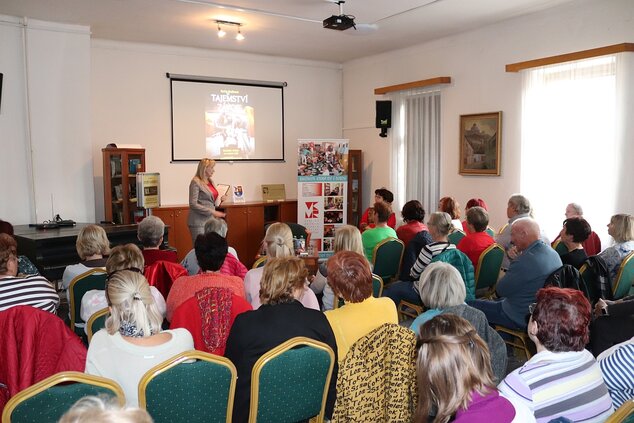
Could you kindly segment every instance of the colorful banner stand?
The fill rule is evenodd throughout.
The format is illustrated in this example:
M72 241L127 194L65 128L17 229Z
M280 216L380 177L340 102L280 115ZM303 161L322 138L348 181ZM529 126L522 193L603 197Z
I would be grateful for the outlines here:
M306 247L321 258L326 258L333 254L333 244L335 229L347 223L347 197L348 139L298 139L298 222L311 231L311 245Z

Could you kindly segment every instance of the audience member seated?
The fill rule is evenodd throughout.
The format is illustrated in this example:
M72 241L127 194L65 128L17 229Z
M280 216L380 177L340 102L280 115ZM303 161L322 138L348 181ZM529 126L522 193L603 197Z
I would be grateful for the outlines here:
M106 272L109 275L121 270L129 270L143 274L144 264L143 256L141 251L135 244L131 244L120 245L113 248L105 264ZM80 315L83 321L87 322L94 313L108 306L106 296L104 290L89 290L81 299ZM164 298L158 289L154 286L150 286L151 293L161 317L165 319L166 311L166 303Z
M366 261L364 254L362 243L362 238L359 229L351 225L343 225L336 228L333 244L333 249L335 254L341 251L350 251L355 252L363 256ZM328 310L333 309L335 295L330 285L327 280L328 274L327 268L328 260L320 264L316 275L310 286L311 290L316 294L323 293L322 302L323 306L323 310Z
M228 288L204 288L179 306L172 315L170 329L181 328L187 329L192 335L196 349L218 355L223 356L229 332L237 315L246 311L252 310L251 305L243 298L236 295Z
M482 207L488 214L488 208L486 203L483 199L477 198L472 198L466 203L465 210L465 217L468 210L473 207ZM467 234L471 233L471 232L468 227L467 223L468 223L466 219L462 222L462 228L466 235Z
M613 246L607 248L599 254L605 261L608 267L610 274L610 280L615 282L620 265L624 257L634 250L634 216L627 214L617 214L612 216L610 222L607 226L609 235L614 239L615 243Z
M511 228L514 222L519 219L532 217L532 211L530 201L524 196L520 194L513 194L508 201L506 213L508 218L508 224L503 227L496 236L495 240L506 252L502 265L502 269L508 269L511 261L517 257L518 253L512 242L511 235ZM550 243L547 237L543 231L540 231L540 237L545 244L550 245Z
M601 250L601 241L598 235L592 230L587 239L583 243L583 247L585 251L588 256L592 256L598 254ZM583 209L579 204L575 203L571 203L566 206L565 214L566 220L574 217L583 218Z
M417 259L423 247L433 242L431 235L428 230L425 230L420 232L413 237L408 245L405 249L401 266L401 272L399 276L399 281L411 281L410 271Z
M262 277L260 293L262 306L256 310L243 313L237 316L229 334L224 355L231 360L236 367L238 376L233 411L233 423L242 423L248 421L251 384L251 374L254 364L263 354L294 337L302 336L325 343L333 349L336 358L337 346L333 332L323 312L304 307L296 298L303 293L305 282L308 273L301 258L293 257L278 258L272 257L267 260ZM329 388L326 409L326 417L330 418L333 410L338 367L335 361Z
M524 330L527 326L526 317L528 306L535 301L535 296L538 290L543 287L546 279L552 272L562 266L561 260L558 253L547 244L540 240L540 227L532 218L524 218L514 221L511 227L511 239L519 254L506 273L498 282L496 290L500 298L496 300L472 300L468 304L483 311L490 324L495 324L516 330Z
M467 320L452 314L443 314L432 319L420 328L420 347L417 358L418 398L415 422L445 423L450 421L454 423L491 422L499 423L522 422L535 422L528 409L520 403L516 405L499 394L494 381L489 351L486 344Z
M111 397L101 395L99 396L87 396L77 401L62 417L58 423L153 423L153 420L147 411L143 409L130 407L121 408L116 399Z
M428 222L429 231L433 242L424 246L421 251L416 261L410 271L410 277L414 280L418 280L425 268L432 260L436 256L449 249L455 249L455 245L450 244L447 237L453 227L451 216L445 212L433 212Z
M186 329L180 329L161 331L162 318L157 308L146 279L140 273L130 270L118 270L109 276L106 295L111 314L107 317L105 328L94 334L88 349L85 372L115 380L122 388L125 394L127 405L138 406L138 385L141 378L149 369L175 355L194 348L192 336Z
M580 269L586 260L587 256L582 243L587 239L591 232L590 226L585 219L577 217L572 217L566 219L563 223L563 227L559 235L560 241L565 245L568 250L568 253L561 256L562 263L571 265L578 269Z
M29 259L29 258L23 255L18 255L18 275L39 275L39 272L37 268ZM5 233L13 237L14 237L14 229L12 224L4 220L0 220L0 233Z
M52 283L42 276L38 275L21 276L17 276L18 270L17 244L14 238L8 234L2 233L0 236L0 311L21 305L26 305L38 308L51 313L55 314L59 303L59 297Z
M403 218L404 224L398 227L396 231L398 237L404 244L406 249L408 246L410 241L421 231L428 231L427 227L424 223L425 211L421 203L417 200L411 200L404 204L401 214Z
M616 345L600 354L597 358L600 367L606 384L611 397L614 409L618 409L625 402L634 399L634 337L626 341Z
M88 225L80 230L76 242L76 249L79 256L82 261L77 264L67 266L64 271L62 279L62 287L66 291L67 299L69 299L69 294L68 289L72 280L76 277L92 269L105 267L110 245L105 231L101 226L95 225Z
M365 255L368 261L372 262L374 247L380 243L383 240L390 237L397 238L396 232L392 227L388 226L388 221L390 210L384 203L378 202L373 205L376 213L376 227L365 230L362 234L362 241Z
M458 202L452 197L442 197L439 201L438 211L447 213L451 218L452 224L454 228L462 230L462 224L460 220L460 211Z
M489 221L489 217L487 212L483 207L476 206L467 209L467 225L469 229L466 236L461 239L456 248L464 253L468 256L472 263L475 271L477 271L478 263L481 253L496 241L486 232Z
M458 270L448 263L436 262L430 264L422 274L419 284L420 297L427 310L416 318L410 326L411 330L418 334L422 325L438 315L451 313L459 316L470 322L476 330L478 334L486 343L490 352L491 360L490 364L497 381L501 381L506 374L507 358L507 352L505 343L498 333L489 325L483 312L465 304L466 293L465 284Z
M220 273L237 276L244 278L248 269L238 260L238 256L236 250L230 246L228 248L228 254L220 270ZM204 233L214 232L226 239L227 231L227 225L226 221L212 216L205 222L204 229ZM192 248L181 262L181 264L187 271L190 276L200 273L200 268L196 259L195 250Z
M325 314L333 330L337 343L339 361L343 360L351 346L359 339L385 323L399 324L395 305L389 298L373 298L372 274L368 263L364 256L352 251L340 251L328 259L328 280L336 296L342 298L346 304L339 308L327 311Z
M396 217L391 208L392 203L394 199L393 193L385 188L380 188L375 190L375 195L374 199L375 203L381 203L387 206L389 211L387 221L388 226L394 229L396 226ZM372 223L369 219L369 211L374 207L368 207L363 214L360 221L359 228L362 232L369 228L373 228Z
M146 266L150 266L159 260L178 263L177 255L176 251L168 250L161 250L160 247L163 242L163 237L165 225L161 219L156 216L148 216L139 223L137 231L137 236L143 247L143 255Z
M576 422L604 422L613 411L612 403L598 364L590 352L584 349L589 339L589 324L591 317L591 306L580 290L550 287L540 289L537 295L537 302L529 308L530 318L528 326L528 335L536 345L537 353L522 366L507 376L498 387L502 394L515 401L524 402L534 414L538 423L548 422L555 418L564 417Z
M277 222L269 226L267 230L263 241L263 245L267 255L267 263L270 258L278 258L294 256L293 236L290 227L284 223ZM244 279L245 298L252 306L254 310L258 309L261 304L260 300L261 282L264 271L265 266L249 270ZM303 292L299 295L298 299L305 307L317 310L320 310L318 301L314 293L308 286L308 281L305 281L305 286Z
M594 355L597 356L606 350L617 344L624 342L634 336L634 296L630 296L616 301L612 301L599 299L595 305L595 318L591 324L591 344Z
M214 232L199 235L196 239L195 246L197 260L201 269L201 273L191 276L183 276L177 279L173 284L167 299L167 320L171 321L173 312L184 302L195 295L195 293L204 288L211 287L228 288L236 295L245 298L245 288L242 279L236 276L224 275L218 272L224 261L228 250L226 239Z

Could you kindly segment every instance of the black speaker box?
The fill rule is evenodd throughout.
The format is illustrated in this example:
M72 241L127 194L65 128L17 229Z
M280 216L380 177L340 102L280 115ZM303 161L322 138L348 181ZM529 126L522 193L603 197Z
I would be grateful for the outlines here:
M376 128L391 128L391 121L392 117L391 115L392 105L392 101L376 101Z

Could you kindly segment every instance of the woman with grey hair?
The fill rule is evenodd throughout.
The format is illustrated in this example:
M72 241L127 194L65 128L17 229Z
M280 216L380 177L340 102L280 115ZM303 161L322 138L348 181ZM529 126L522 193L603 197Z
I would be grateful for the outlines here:
M194 349L192 335L185 329L161 331L162 316L158 310L146 279L142 274L134 270L119 270L109 274L106 287L106 297L110 313L106 321L105 329L98 331L92 339L88 349L85 373L106 377L115 380L123 388L128 406L138 406L138 384L145 372L156 365L181 352Z
M163 237L165 226L164 222L158 216L146 216L139 224L137 230L137 236L143 247L142 251L144 258L145 266L149 266L158 261L167 261L177 263L177 255L176 251L168 250L161 250L160 247L163 242Z
M228 228L226 221L222 219L211 216L205 223L204 228L204 233L214 232L226 239ZM192 248L181 262L181 264L187 271L190 276L200 273L200 268L196 258L195 249ZM228 255L230 254L234 257L230 258L229 255L226 260L236 264L231 268L243 266L235 275L244 278L245 275L248 269L239 261L237 251L232 247L228 245ZM244 268L244 273L242 273L242 268ZM228 274L235 274L233 273L225 273ZM220 270L222 274L222 267Z
M420 326L437 315L448 313L455 314L469 321L474 327L482 339L486 342L491 353L491 364L495 375L498 381L502 380L506 374L507 356L505 343L498 333L492 328L488 324L485 314L481 311L465 304L466 292L465 284L458 270L450 264L442 262L433 262L425 269L418 284L418 289L422 303L429 309L414 320L410 327L414 332L419 333Z
M449 249L455 249L456 247L448 241L448 235L454 226L450 215L444 212L435 212L430 215L427 225L433 242L424 246L421 250L418 257L411 270L410 275L414 280L418 280L421 274L434 257Z
M132 407L121 408L115 398L102 395L96 396L90 396L84 397L77 401L62 417L58 423L153 423L152 418L146 410Z

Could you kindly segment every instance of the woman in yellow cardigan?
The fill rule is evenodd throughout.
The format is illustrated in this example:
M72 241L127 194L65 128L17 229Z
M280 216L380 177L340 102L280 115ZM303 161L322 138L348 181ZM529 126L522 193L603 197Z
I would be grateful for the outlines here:
M345 302L345 306L324 312L335 334L338 350L338 360L342 361L353 344L359 339L385 323L391 323L398 324L397 312L394 302L388 298L372 298L372 274L367 260L358 253L350 251L341 251L329 258L327 270L328 274L328 281L336 296L342 298Z

